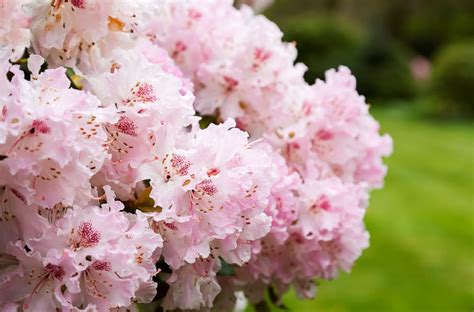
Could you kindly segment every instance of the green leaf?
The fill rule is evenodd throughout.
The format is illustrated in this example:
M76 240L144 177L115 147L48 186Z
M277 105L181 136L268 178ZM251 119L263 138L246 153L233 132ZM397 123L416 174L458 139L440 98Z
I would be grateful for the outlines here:
M205 115L200 119L199 124L201 129L206 129L211 124L218 124L217 117L212 115Z
M73 69L68 67L66 69L66 75L69 77L73 76L74 74L75 76L75 73Z
M220 257L221 263L221 268L217 274L217 275L222 276L233 276L235 275L235 271L234 267L233 267L221 258Z
M163 208L155 204L154 200L150 196L151 190L152 192L152 187L147 187L133 199L125 202L125 210L129 212L133 213L137 210L144 212L161 212Z
M67 67L66 70L66 74L71 83L71 87L82 91L83 85L82 83L83 77L80 76L75 74L74 70L71 68Z

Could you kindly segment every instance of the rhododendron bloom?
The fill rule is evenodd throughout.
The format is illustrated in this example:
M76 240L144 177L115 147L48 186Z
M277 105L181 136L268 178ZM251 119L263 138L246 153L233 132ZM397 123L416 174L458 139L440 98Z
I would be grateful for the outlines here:
M215 298L221 289L217 281L216 275L220 268L219 261L200 261L193 265L187 265L173 272L172 276L166 281L172 285L163 304L165 309L173 310L178 308L181 309L199 309L203 307L212 307Z
M57 308L68 309L74 307L93 307L101 311L106 311L113 307L129 307L132 299L140 296L136 294L142 283L151 283L151 278L156 272L154 264L157 259L156 249L162 246L162 239L151 230L145 216L124 214L120 211L123 207L122 203L114 201L113 195L108 191L107 198L108 202L100 207L92 206L83 207L75 206L44 230L40 237L28 239L24 237L13 245L13 242L6 246L3 257L16 263L20 269L2 283L7 290L0 296L1 302L19 303L26 310L41 308L47 310ZM138 298L145 301L150 301L154 295Z
M208 128L199 132L192 138L187 150L164 146L159 158L145 171L158 173L150 176L152 189L150 196L161 208L161 212L155 213L153 217L166 242L163 251L164 258L174 269L186 263L194 263L197 257L215 257L220 256L230 263L244 264L250 258L250 242L264 236L270 230L271 218L264 213L275 174L270 160L262 150L253 149L247 140L247 134L234 127L235 123L229 120L218 126L212 125Z
M262 287L261 283L275 285L280 293L286 291L292 282L301 297L312 297L314 293L314 286L311 281L315 277L330 279L335 278L339 270L349 271L353 263L360 255L362 250L368 246L368 235L364 228L363 221L367 199L363 188L355 185L342 184L338 179L329 179L320 181L308 180L299 187L300 201L295 220L288 224L288 238L283 244L273 232L261 241L261 251L247 264L239 270L238 278L240 283L246 285L244 289L248 292L254 292L254 287ZM254 300L261 301L262 297L253 293Z
M30 38L30 19L27 14L24 7L27 4L28 0L2 0L0 3L0 22L2 26L0 28L0 62L7 60L17 61L23 54L25 49L29 46Z
M114 118L112 110L102 109L99 100L91 94L69 88L70 83L63 68L48 70L39 75L33 72L31 81L27 81L17 66L10 67L5 64L1 71L3 84L1 92L2 104L2 119L0 123L0 154L6 156L1 165L6 166L15 178L6 182L15 184L14 179L18 180L25 192L21 194L29 203L33 201L43 206L51 207L58 203L71 204L77 198L90 193L89 179L99 170L107 156L104 146L107 139L106 133L102 127L103 122ZM14 73L11 83L7 81L5 73L9 70Z
M106 163L102 171L106 180L123 185L127 184L132 187L137 178L137 171L140 166L154 160L156 156L158 140L170 136L174 139L179 140L187 126L192 126L197 120L194 116L194 110L192 106L193 97L191 93L184 91L181 79L163 70L160 65L151 63L138 49L113 56L102 65L104 68L88 75L88 88L100 97L102 105L115 109L118 120L109 122L103 126L108 137L107 149L111 157Z
M147 1L77 0L0 0L0 288L0 311L136 311L136 304L154 301L165 310L204 310L229 311L247 301L253 304L264 300L267 288L277 302L292 285L302 298L313 297L316 279L334 279L340 270L349 271L368 243L369 236L363 222L370 189L382 186L386 170L381 158L391 153L392 143L389 135L379 135L379 125L372 117L364 98L356 92L356 80L347 67L327 71L325 80L309 85L303 77L306 66L296 63L296 44L283 42L279 27L244 4L239 10L230 0ZM250 1L258 5L269 1Z
M97 0L40 0L38 1L30 1L33 10L32 19L32 41L34 49L55 66L87 66L92 56L99 57L105 56L114 49L127 48L131 42L129 37L139 32L147 12L153 12L152 8L156 6L153 1L144 1L137 3L129 1Z

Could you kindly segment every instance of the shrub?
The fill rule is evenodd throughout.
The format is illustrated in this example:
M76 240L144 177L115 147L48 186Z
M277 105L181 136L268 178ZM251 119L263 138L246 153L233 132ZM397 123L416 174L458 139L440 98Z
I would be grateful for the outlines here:
M324 16L304 15L288 19L282 23L286 41L296 41L298 49L298 61L307 65L309 69L305 76L306 80L312 84L316 78L324 78L324 72L328 69L343 65L350 67L358 78L358 89L370 99L387 98L406 98L414 95L415 87L409 68L408 53L391 40L385 33L375 33L368 36L356 25L340 17L330 15Z
M420 54L430 57L434 55L441 48L447 44L455 42L474 35L474 13L455 11L447 9L443 10L439 10L427 10L419 14L412 14L403 24L402 30L400 34L400 39L405 41L413 50Z
M462 115L474 118L474 41L458 43L449 45L444 48L436 55L434 63L431 89L434 95L436 95L440 104L439 112L448 115Z
M409 60L409 52L396 42L382 32L374 32L365 40L356 53L356 62L354 62L353 70L358 80L358 88L362 94L366 95L370 99L409 98L413 96L416 92L416 85L410 71Z
M360 44L361 38L361 34L357 27L347 21L337 17L329 16L325 16L305 15L292 18L283 23L282 27L285 34L284 40L289 42L296 41L298 50L298 61L306 64L309 69L305 76L306 80L311 83L317 78L324 78L324 73L327 69L336 67L342 64L350 67L354 62L354 58L355 52Z

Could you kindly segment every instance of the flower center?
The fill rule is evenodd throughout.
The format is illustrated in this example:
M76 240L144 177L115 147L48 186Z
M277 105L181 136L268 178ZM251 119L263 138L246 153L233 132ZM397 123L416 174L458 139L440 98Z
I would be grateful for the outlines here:
M84 0L70 0L72 5L78 8L80 8L84 9L85 7L85 5L86 1Z
M173 154L171 159L170 162L171 166L175 171L177 175L183 176L187 175L189 173L189 169L191 165L191 162L184 157L184 156L176 154Z
M63 277L65 276L65 272L63 268L60 266L49 263L50 264L47 264L45 268L48 273L56 279L60 281L62 281Z
M95 229L93 227L90 221L86 222L82 222L79 226L78 231L78 239L75 244L74 244L76 248L85 248L92 247L96 246L99 242L101 237L100 233Z
M110 262L104 261L95 261L92 266L96 271L111 271L112 268Z
M136 131L137 127L133 121L129 117L125 116L121 116L117 124L116 125L117 130L122 133L133 137L136 137L137 135Z

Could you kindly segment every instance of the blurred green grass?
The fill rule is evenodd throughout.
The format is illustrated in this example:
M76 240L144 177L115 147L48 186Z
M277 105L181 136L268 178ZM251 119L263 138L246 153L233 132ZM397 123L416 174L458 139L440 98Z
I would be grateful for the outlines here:
M364 252L349 275L343 274L335 281L321 282L315 301L299 301L293 292L284 297L284 303L292 311L329 311L333 312L352 311L474 311L474 184L474 125L468 122L460 123L421 119L414 116L409 107L397 106L393 108L378 109L372 112L381 124L383 132L389 132L394 140L394 154L386 160L389 170L384 189L373 192L365 223L372 237L370 248Z

